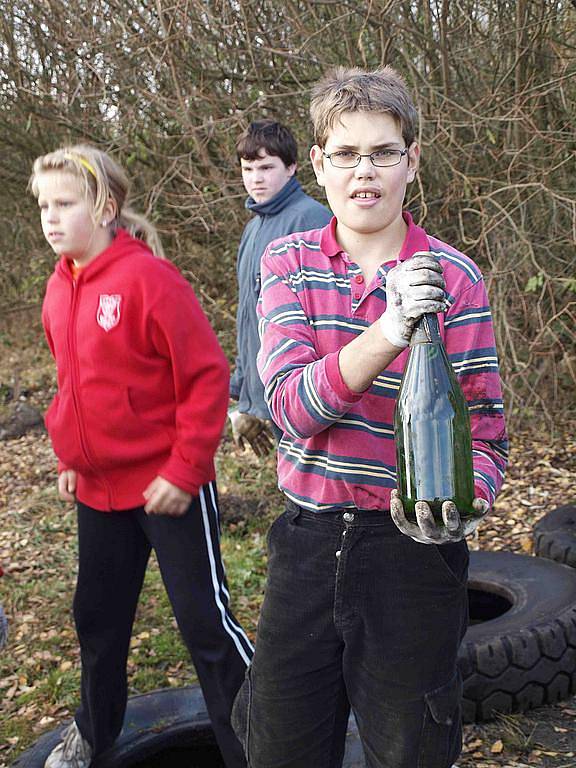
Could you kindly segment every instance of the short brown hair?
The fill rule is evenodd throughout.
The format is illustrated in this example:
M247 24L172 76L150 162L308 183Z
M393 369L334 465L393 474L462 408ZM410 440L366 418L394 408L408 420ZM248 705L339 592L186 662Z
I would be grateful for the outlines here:
M297 163L297 146L294 136L287 127L271 119L267 118L252 122L237 140L236 149L238 159L253 161L258 159L261 150L272 156L278 156L286 167Z
M322 148L325 144L330 130L345 112L379 112L389 114L398 121L407 147L411 145L415 138L417 126L417 113L404 78L389 65L372 71L339 66L327 72L312 90L310 108L310 113L314 129L315 142Z

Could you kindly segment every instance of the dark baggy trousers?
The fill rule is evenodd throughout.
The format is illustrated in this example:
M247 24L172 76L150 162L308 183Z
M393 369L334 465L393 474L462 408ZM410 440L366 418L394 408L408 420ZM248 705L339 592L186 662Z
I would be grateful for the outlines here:
M258 628L255 655L234 707L233 724L245 747L250 768L338 768L342 763L350 705L354 712L369 768L450 768L461 749L461 682L456 669L457 651L467 625L467 589L468 550L465 541L441 546L419 544L397 530L387 512L353 510L316 514L291 506L273 525L269 533L268 580Z
M151 548L155 550L163 580L181 633L196 668L218 744L228 768L243 768L246 764L241 746L230 725L230 712L252 654L252 646L230 611L225 574L220 555L218 514L215 483L210 483L202 488L184 516L146 515L143 508L111 513L98 511L78 503L79 571L74 603L74 614L81 652L82 669L81 704L75 716L78 727L97 755L109 748L121 731L127 700L127 659L134 617Z

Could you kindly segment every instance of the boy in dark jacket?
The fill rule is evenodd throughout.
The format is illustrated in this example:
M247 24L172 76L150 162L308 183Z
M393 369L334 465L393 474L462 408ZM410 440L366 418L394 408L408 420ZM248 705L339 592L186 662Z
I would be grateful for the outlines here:
M230 387L231 398L238 401L238 406L229 413L235 441L241 448L245 439L259 456L265 454L271 447L268 429L270 415L256 366L256 357L260 346L256 308L260 287L260 262L263 252L270 241L289 234L323 226L331 219L331 212L304 192L296 178L297 162L297 146L292 133L284 126L270 119L264 119L252 123L236 142L237 154L241 164L242 177L247 193L246 208L256 214L245 227L238 250L237 271L239 292L237 316L237 351L236 366Z

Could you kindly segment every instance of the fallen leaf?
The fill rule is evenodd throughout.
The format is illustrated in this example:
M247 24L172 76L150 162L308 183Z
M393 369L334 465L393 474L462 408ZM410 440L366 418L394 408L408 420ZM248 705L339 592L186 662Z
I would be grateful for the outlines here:
M502 740L496 740L492 745L490 749L491 753L496 754L498 754L502 752L504 747Z

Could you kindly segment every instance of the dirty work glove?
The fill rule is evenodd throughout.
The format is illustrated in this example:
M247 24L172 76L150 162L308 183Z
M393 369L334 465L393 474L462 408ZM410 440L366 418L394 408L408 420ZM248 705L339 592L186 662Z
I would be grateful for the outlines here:
M388 272L386 279L387 308L379 320L382 333L389 342L395 346L402 348L408 347L414 326L423 314L444 312L446 308L444 289L445 284L442 275L442 268L438 260L433 254L426 252L417 252L409 259L400 263Z
M274 446L274 442L268 426L267 421L252 415L240 412L238 409L232 409L227 412L232 428L232 434L235 444L244 451L244 441L247 441L257 456L262 457L266 455Z
M463 522L453 501L445 501L442 506L442 514L444 526L439 527L436 523L429 505L423 501L417 502L415 506L417 524L411 523L406 519L398 491L394 489L391 494L390 510L392 519L401 532L409 536L416 541L426 544L441 544L459 541L474 532L489 509L489 505L487 501L481 498L475 498L472 503L475 515Z

